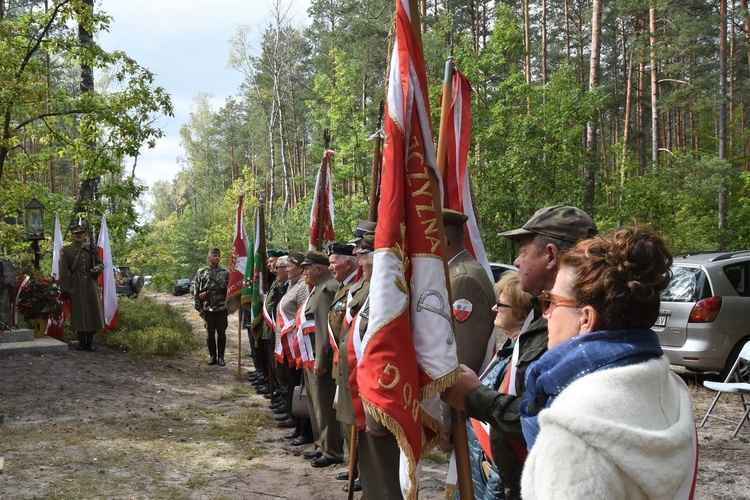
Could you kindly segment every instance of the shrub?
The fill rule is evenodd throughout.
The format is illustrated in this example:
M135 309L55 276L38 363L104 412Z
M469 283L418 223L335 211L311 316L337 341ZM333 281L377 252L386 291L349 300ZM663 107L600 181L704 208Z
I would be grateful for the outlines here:
M192 326L188 320L184 318L180 310L142 295L134 300L118 300L119 319L116 329L112 332L104 334L103 339L107 345L124 350L134 357L143 358L158 356L163 357L174 357L197 346L200 341L194 336Z

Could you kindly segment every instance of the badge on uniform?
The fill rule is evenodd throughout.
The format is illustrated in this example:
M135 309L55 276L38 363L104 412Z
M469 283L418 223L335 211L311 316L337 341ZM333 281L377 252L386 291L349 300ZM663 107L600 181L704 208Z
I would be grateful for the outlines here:
M472 312L473 306L469 300L464 298L455 300L452 307L454 316L457 321L461 323L467 320L470 316Z

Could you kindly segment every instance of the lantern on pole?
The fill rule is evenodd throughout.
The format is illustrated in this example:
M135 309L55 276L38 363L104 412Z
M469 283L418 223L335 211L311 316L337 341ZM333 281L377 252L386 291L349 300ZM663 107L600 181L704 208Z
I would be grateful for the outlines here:
M40 255L38 241L45 239L44 214L45 207L34 197L25 207L25 227L27 240L32 241L31 247L34 252L34 268L38 270L40 269L39 265Z

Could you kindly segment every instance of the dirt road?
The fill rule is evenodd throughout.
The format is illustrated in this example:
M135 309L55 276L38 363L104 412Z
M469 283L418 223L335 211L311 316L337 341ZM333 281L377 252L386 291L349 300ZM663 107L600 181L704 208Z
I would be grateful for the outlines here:
M161 498L220 499L269 498L314 500L346 498L334 476L345 468L313 469L301 455L304 450L292 447L275 424L265 398L255 394L245 380L237 379L237 322L230 322L226 368L205 365L207 354L201 351L173 361L134 361L123 353L101 346L95 353L71 351L62 357L0 359L0 414L5 416L0 428L0 456L5 460L5 471L0 477L0 497L5 500L39 498ZM699 429L701 456L697 498L714 499L750 498L750 424L741 432L740 439L731 439L731 425L713 421L706 429ZM419 499L440 500L447 466L428 461L424 468ZM710 393L700 385L701 378L686 374L693 393L696 416L702 416L710 402ZM180 308L194 323L197 335L203 334L189 297L157 296ZM250 366L246 336L242 336L243 374ZM727 411L738 411L737 404L726 405Z

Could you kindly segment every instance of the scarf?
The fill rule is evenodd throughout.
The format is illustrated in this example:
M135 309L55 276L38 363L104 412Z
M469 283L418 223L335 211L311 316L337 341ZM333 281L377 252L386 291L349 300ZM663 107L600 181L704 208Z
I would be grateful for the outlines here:
M607 330L588 333L571 338L559 344L548 351L529 367L526 376L526 392L519 408L524 435L529 451L533 445L539 430L538 417L540 410L550 406L555 398L568 386L575 381L591 373L604 369L637 364L660 357L663 353L656 334L651 329L628 329L626 330Z

